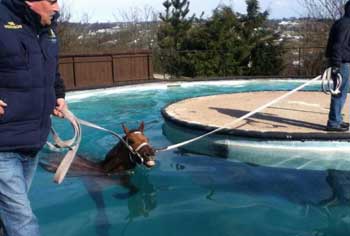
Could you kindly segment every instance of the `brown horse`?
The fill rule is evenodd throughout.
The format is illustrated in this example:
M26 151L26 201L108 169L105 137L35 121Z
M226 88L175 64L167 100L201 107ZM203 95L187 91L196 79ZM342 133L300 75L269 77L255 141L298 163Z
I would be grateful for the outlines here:
M122 125L125 135L122 139L125 141L121 141L110 150L102 161L98 162L92 161L79 155L77 155L68 172L68 176L91 175L91 176L111 174L116 173L120 173L124 171L130 170L136 167L136 165L142 165L148 168L155 167L155 151L151 146L148 139L144 134L144 122L142 122L138 129L130 130L124 125ZM43 168L51 172L55 172L61 160L61 155L49 155L48 157L43 159L40 163ZM129 145L129 148L126 146Z
M144 134L144 123L142 122L136 130L129 130L126 126L122 125L125 135L122 140L117 144L108 152L103 160L98 162L90 160L89 158L77 155L70 168L67 175L69 177L80 177L89 195L92 199L96 206L97 211L96 220L96 231L101 235L108 236L111 227L106 212L106 204L102 193L105 188L112 186L124 186L128 191L127 193L117 193L113 196L117 199L128 199L128 203L129 213L128 217L130 221L135 217L145 216L156 207L156 195L153 185L149 182L147 172L140 174L145 171L139 168L139 172L131 174L128 170L131 170L138 165L144 166L150 168L155 166L155 152L149 143L148 139ZM51 172L55 172L62 159L62 153L55 153L48 155L40 160L41 167ZM133 184L132 177L141 178L143 185ZM130 146L129 150L126 144Z

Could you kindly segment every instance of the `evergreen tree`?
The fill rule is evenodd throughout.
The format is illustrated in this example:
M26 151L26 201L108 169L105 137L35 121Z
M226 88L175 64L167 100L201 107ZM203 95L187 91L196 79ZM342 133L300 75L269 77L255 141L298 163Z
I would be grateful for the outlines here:
M277 43L278 35L268 28L267 23L268 12L259 12L259 5L257 0L247 0L247 14L241 14L234 12L232 8L228 6L222 6L214 10L213 16L206 21L198 24L190 31L191 35L188 39L192 42L185 44L191 50L202 50L199 52L191 55L190 65L186 66L191 69L189 75L198 76L204 75L209 76L246 75L277 75L282 69L282 45Z
M214 10L211 18L204 20L193 17L187 18L189 11L189 2L185 0L168 0L163 3L166 10L164 15L160 15L162 22L158 36L159 40L159 45L162 50L162 61L167 73L192 77L199 76L255 75L276 75L282 70L282 46L277 43L278 36L272 30L268 29L267 22L268 12L260 12L259 7L258 0L246 0L247 6L247 14L241 14L234 12L232 8L228 6L222 6Z
M268 11L260 12L258 0L246 0L247 8L247 14L242 16L242 25L241 30L242 39L245 43L241 49L242 59L243 59L242 63L245 67L244 75L277 75L282 69L282 45L277 43L279 36L269 29L267 25Z
M183 43L188 36L188 31L191 29L195 16L188 17L189 12L189 8L190 2L187 0L167 0L162 4L165 8L165 14L160 14L161 23L158 35L158 44L161 50L161 55L162 63L168 73L174 74L175 76L183 75L183 71L184 63L182 57L182 55L178 52L184 50Z
M218 76L235 75L241 74L240 62L241 60L241 55L239 52L240 44L241 44L239 32L240 26L239 18L232 8L227 6L223 6L214 10L213 15L209 20L206 25L210 40L209 45L210 50L215 51L216 55L215 63L217 63L217 70L216 72Z

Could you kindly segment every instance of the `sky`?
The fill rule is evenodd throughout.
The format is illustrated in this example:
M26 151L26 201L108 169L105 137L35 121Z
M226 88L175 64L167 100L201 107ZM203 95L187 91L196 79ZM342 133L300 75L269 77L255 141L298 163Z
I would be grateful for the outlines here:
M159 12L165 11L162 4L165 0L87 0L60 0L62 4L66 6L70 11L72 15L72 21L81 21L86 14L90 23L95 22L104 22L123 21L123 13L131 13L131 9L139 8L142 13L144 13L146 8L151 8ZM261 10L268 10L270 14L270 18L297 17L302 16L303 12L302 8L298 0L259 0ZM199 16L204 11L206 16L210 16L213 10L220 4L224 4L232 6L235 11L245 13L246 9L245 0L190 0L190 9L192 14L194 13Z

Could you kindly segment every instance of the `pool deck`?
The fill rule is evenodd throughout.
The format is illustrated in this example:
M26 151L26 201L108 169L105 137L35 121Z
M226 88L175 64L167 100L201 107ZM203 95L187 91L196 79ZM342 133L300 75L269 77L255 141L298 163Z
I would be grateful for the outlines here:
M330 101L330 96L320 92L298 92L273 105L245 120L231 126L226 126L236 119L258 108L287 93L286 91L265 91L263 92L253 92L229 94L210 96L187 99L167 106L162 112L165 119L187 127L192 127L196 129L211 130L221 127L225 127L226 133L270 138L276 137L288 139L350 139L350 132L329 132L325 131L328 116ZM344 108L344 121L348 121L349 107L348 102Z

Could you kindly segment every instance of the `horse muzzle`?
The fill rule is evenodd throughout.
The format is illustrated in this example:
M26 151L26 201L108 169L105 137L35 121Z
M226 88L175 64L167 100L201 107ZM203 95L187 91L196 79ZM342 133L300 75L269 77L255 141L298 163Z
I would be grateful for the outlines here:
M153 148L148 145L144 145L139 151L140 156L141 154L143 161L142 159L142 164L148 168L151 168L155 166L156 164L155 159L155 152Z
M151 168L155 166L156 164L157 163L153 160L146 160L144 163L145 166L149 168Z
M145 153L144 158L143 164L147 167L150 168L154 167L156 164L154 152L152 150L152 153Z

